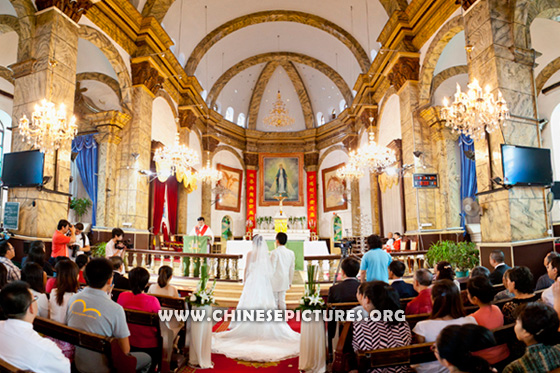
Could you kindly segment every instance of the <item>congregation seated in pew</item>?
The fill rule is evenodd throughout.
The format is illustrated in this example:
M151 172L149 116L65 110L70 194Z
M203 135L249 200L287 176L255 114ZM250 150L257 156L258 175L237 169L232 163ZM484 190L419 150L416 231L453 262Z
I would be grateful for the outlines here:
M104 258L94 258L86 265L85 276L88 281L88 286L70 299L67 320L68 326L104 336L117 338L122 351L135 357L137 362L136 370L146 373L150 370L151 360L149 355L143 352L130 352L129 330L124 310L122 306L114 302L107 296L112 287L113 269L112 263ZM75 363L78 370L83 373L92 373L109 372L109 367L107 357L101 354L83 348L77 347L75 355Z
M407 298L416 297L418 294L414 289L413 285L405 282L402 278L404 275L406 268L405 264L401 261L395 260L390 263L388 268L389 270L389 279L393 280L391 286L396 289L398 293L400 298Z
M49 300L45 293L45 285L43 276L44 272L42 267L38 264L33 262L28 262L23 268L21 272L21 279L29 285L30 290L34 297L37 297L38 316L43 317L49 317Z
M126 309L138 310L146 312L157 313L161 308L159 301L153 296L144 293L150 278L149 272L145 268L139 267L135 267L129 273L129 279L132 290L120 293L117 303ZM131 351L144 352L150 355L152 362L150 372L155 372L160 354L158 346L158 338L157 334L158 330L152 327L128 323L128 327L130 332L130 341Z
M158 278L157 283L150 285L148 290L148 294L162 295L167 296L178 298L179 294L177 288L170 284L170 282L173 276L173 270L170 266L164 265L159 268L158 273Z
M31 293L27 284L22 281L14 281L4 286L0 292L0 307L7 320L0 322L0 359L20 369L44 373L70 373L70 362L54 342L40 336L33 328L33 322L38 313L36 298Z
M413 279L413 286L418 295L418 296L411 300L406 306L405 314L410 315L428 313L432 312L432 304L431 291L432 279L433 277L429 270L425 269L420 269L415 272Z
M513 323L516 319L516 311L519 305L531 302L537 300L538 296L534 292L534 287L533 276L528 268L516 266L516 267L507 270L504 276L506 277L506 289L515 296L512 299L503 305L502 309L505 324Z

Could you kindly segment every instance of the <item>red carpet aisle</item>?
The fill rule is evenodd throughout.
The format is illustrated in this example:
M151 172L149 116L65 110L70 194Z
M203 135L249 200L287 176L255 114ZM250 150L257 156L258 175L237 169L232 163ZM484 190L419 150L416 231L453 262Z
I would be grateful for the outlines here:
M250 372L273 373L279 372L293 373L298 372L298 359L297 357L277 362L268 363L250 362L231 359L223 355L212 354L212 361L214 364L214 369L198 369L187 367L183 368L179 373L210 372L216 372L241 373ZM227 322L220 322L215 325L213 329L214 332L226 331L229 325L229 321ZM300 332L300 323L294 320L290 320L289 325L294 331Z

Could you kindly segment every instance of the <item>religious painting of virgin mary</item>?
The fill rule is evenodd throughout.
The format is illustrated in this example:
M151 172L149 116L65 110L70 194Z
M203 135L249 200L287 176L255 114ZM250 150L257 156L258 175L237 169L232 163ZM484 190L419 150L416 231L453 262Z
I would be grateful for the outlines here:
M283 205L294 206L303 206L304 202L303 197L303 153L261 153L259 156L259 204L262 206L270 206L279 205L279 198L283 198Z

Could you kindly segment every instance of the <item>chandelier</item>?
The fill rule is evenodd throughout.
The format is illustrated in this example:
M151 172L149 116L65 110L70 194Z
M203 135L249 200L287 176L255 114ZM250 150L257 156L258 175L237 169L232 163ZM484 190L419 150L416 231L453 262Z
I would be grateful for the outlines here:
M277 96L277 100L274 102L273 107L268 116L264 118L263 122L267 125L277 127L284 127L291 126L295 120L289 114L289 112L286 108L286 106L282 100L281 95L279 90Z
M172 147L165 146L161 148L156 149L155 154L153 159L156 164L158 175L158 179L166 179L174 174L177 175L187 175L191 173L190 169L195 165L199 163L199 157L197 153L190 149L185 145L179 143L179 135L177 132L175 141Z
M211 166L209 157L208 157L206 166L196 173L195 175L197 179L203 182L207 182L213 184L221 180L222 176L222 172L216 169Z
M498 97L496 101L490 91L490 87L486 86L485 92L483 92L476 78L472 83L468 85L469 91L464 94L457 83L457 91L454 96L455 100L450 107L447 98L444 98L443 103L442 116L446 121L446 126L451 127L453 132L457 132L471 137L477 139L483 138L486 132L490 133L504 125L509 117L509 111L500 91L498 91Z
M78 127L74 115L68 120L66 109L64 104L60 104L57 111L55 104L48 99L43 99L40 106L36 104L30 121L24 113L19 122L19 130L22 136L22 141L25 141L42 152L47 153L58 150L65 142L72 139L77 135ZM53 69L57 61L53 59L48 62L51 69L51 85L52 79ZM51 86L48 98L52 93L52 84Z
M357 180L363 177L364 173L359 166L355 163L355 153L351 151L350 155L350 159L348 163L344 166L338 169L336 173L337 177L351 181ZM341 194L343 193L338 193Z
M375 137L373 125L372 123L374 118L370 116L369 120L370 122L368 143L357 150L355 154L351 154L351 158L354 157L357 166L366 168L370 170L370 172L380 173L396 162L396 157L394 151L386 147L380 145L375 142Z

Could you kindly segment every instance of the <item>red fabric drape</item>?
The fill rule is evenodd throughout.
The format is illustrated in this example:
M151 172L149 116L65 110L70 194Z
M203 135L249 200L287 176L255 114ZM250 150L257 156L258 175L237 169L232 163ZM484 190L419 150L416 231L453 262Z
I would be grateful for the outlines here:
M155 183L154 188L154 199L153 218L153 222L154 228L153 233L156 235L160 233L164 207L165 197L165 184L156 179L154 182Z
M177 218L178 196L178 183L174 177L172 179L171 177L166 181L167 187L167 198L168 208L169 230L171 235L177 234Z

